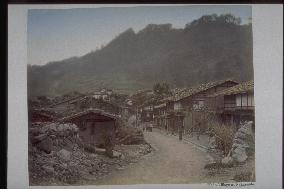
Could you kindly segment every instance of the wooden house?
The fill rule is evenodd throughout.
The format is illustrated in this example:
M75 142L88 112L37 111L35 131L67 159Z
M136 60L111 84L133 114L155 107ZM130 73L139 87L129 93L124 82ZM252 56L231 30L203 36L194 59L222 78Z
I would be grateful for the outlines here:
M114 141L115 137L115 132L117 125L116 121L119 119L119 116L109 113L103 111L98 109L89 109L82 112L77 113L73 115L65 117L60 120L60 122L67 123L72 123L78 126L79 130L79 135L85 144L91 145L94 146L104 147L107 139L110 139Z
M153 112L154 108L153 110L153 105L149 105L142 107L140 110L140 115L141 113L140 117L142 122L152 122L153 120Z
M229 88L238 84L237 82L230 80L222 80L220 81L211 82L203 84L202 84L196 87L181 89L182 90L177 90L171 98L169 98L168 107L173 110L192 110L197 111L206 109L205 102L207 96L223 90L227 88Z
M113 114L120 114L122 110L122 107L119 105L113 102L102 100L104 99L98 99L91 97L86 97L85 99L81 100L80 104L81 108L82 109L86 109L91 108L100 109L104 111L109 112Z
M104 111L109 112L113 114L120 114L122 110L122 109L119 105L109 101L106 101L102 99L97 99L92 96L89 96L85 95L79 97L68 100L55 104L50 107L51 108L64 116L66 116L72 113L80 112L90 108L99 109L103 110Z
M255 108L254 99L254 81L248 81L221 91L216 92L209 97L206 103L208 107L209 111L216 113L220 117L222 121L227 122L239 124L242 121L254 121L254 106Z
M238 83L232 80L228 79L229 80L224 80L206 83L195 87L189 88L177 89L173 91L173 96L167 99L167 113L170 114L173 112L184 112L184 119L183 123L186 130L197 127L200 123L200 120L204 113L204 111L207 111L207 107L205 103L209 95L211 95L219 91L229 88L238 84ZM173 124L168 121L168 127Z
M166 117L166 125L165 127L167 132L173 134L179 133L179 138L181 141L182 137L182 133L184 132L184 119L185 115L184 112L178 111L167 112L165 119Z
M154 106L153 115L154 123L156 127L162 128L166 128L166 103L162 103Z
M93 93L93 97L96 99L102 99L108 101L110 100L110 97L113 93L113 91L109 89L102 89L99 91L97 91Z

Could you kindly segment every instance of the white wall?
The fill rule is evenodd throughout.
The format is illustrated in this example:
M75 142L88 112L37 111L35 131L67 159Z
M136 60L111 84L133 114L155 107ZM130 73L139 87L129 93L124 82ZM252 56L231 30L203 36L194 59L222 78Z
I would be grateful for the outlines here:
M174 110L180 110L182 108L181 103L182 102L175 102L174 105Z

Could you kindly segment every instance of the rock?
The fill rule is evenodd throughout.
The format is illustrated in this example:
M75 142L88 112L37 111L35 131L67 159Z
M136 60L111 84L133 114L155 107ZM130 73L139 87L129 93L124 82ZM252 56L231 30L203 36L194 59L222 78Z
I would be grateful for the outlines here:
M232 151L232 158L238 162L242 163L242 162L246 161L248 157L246 153L246 149L242 147L238 147Z
M40 142L44 140L45 138L46 140L47 135L45 134L40 134L40 135L32 137L31 140L32 144L35 144Z
M90 153L90 157L93 158L97 158L97 155L92 153L91 155Z
M216 137L214 136L212 137L210 137L209 140L209 148L211 149L215 149L217 146L216 141Z
M48 173L49 173L53 174L54 172L54 168L50 166L46 165L41 167L47 172Z
M37 148L40 150L44 151L46 153L50 153L52 150L52 145L53 141L49 138L46 138L46 139L37 144Z
M60 150L57 154L61 159L65 161L69 161L71 158L71 152L68 151L64 149Z
M64 140L65 148L69 150L72 150L74 145L74 143L71 143L73 142L69 140L71 139L65 138Z
M222 165L223 164L231 164L233 162L233 158L229 156L226 157L221 160Z
M36 136L40 134L40 129L38 128L29 128L29 134L33 136Z
M228 156L222 159L222 163L227 164L232 161L241 163L245 162L248 158L248 156L253 154L254 152L254 134L252 128L253 123L254 122L250 121L242 124L238 131L236 133L234 137L232 147L230 152Z
M118 158L120 158L122 155L120 152L114 151L113 152L113 157Z
M125 160L125 157L122 153L120 157L121 160Z
M105 154L106 153L106 149L100 148L95 148L95 152L98 154Z

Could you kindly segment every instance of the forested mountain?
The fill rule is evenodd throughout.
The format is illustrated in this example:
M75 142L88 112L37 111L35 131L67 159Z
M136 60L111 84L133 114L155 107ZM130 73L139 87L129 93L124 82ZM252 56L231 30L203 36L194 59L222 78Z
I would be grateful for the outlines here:
M28 90L30 96L41 95L54 95L63 94L72 91L91 91L101 87L105 87L110 88L124 92L131 92L139 89L150 88L157 82L164 82L169 83L171 87L183 87L195 85L200 83L228 78L239 80L248 80L253 78L252 49L252 29L251 24L244 25L240 25L240 19L230 15L207 15L185 25L183 29L173 29L171 24L161 24L163 25L150 24L136 33L131 28L120 34L106 45L105 47L80 57L71 58L61 61L49 63L43 66L34 66L28 65Z

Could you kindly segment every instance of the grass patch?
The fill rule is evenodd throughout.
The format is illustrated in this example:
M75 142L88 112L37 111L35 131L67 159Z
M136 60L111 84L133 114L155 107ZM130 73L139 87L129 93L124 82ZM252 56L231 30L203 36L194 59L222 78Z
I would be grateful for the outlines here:
M217 169L227 168L231 168L235 166L235 163L234 162L226 164L222 164L221 162L213 162L215 163L210 163L205 165L204 169L212 170Z
M255 176L253 171L246 171L248 172L243 172L239 174L236 174L233 179L234 180L238 182L251 182L255 181Z

